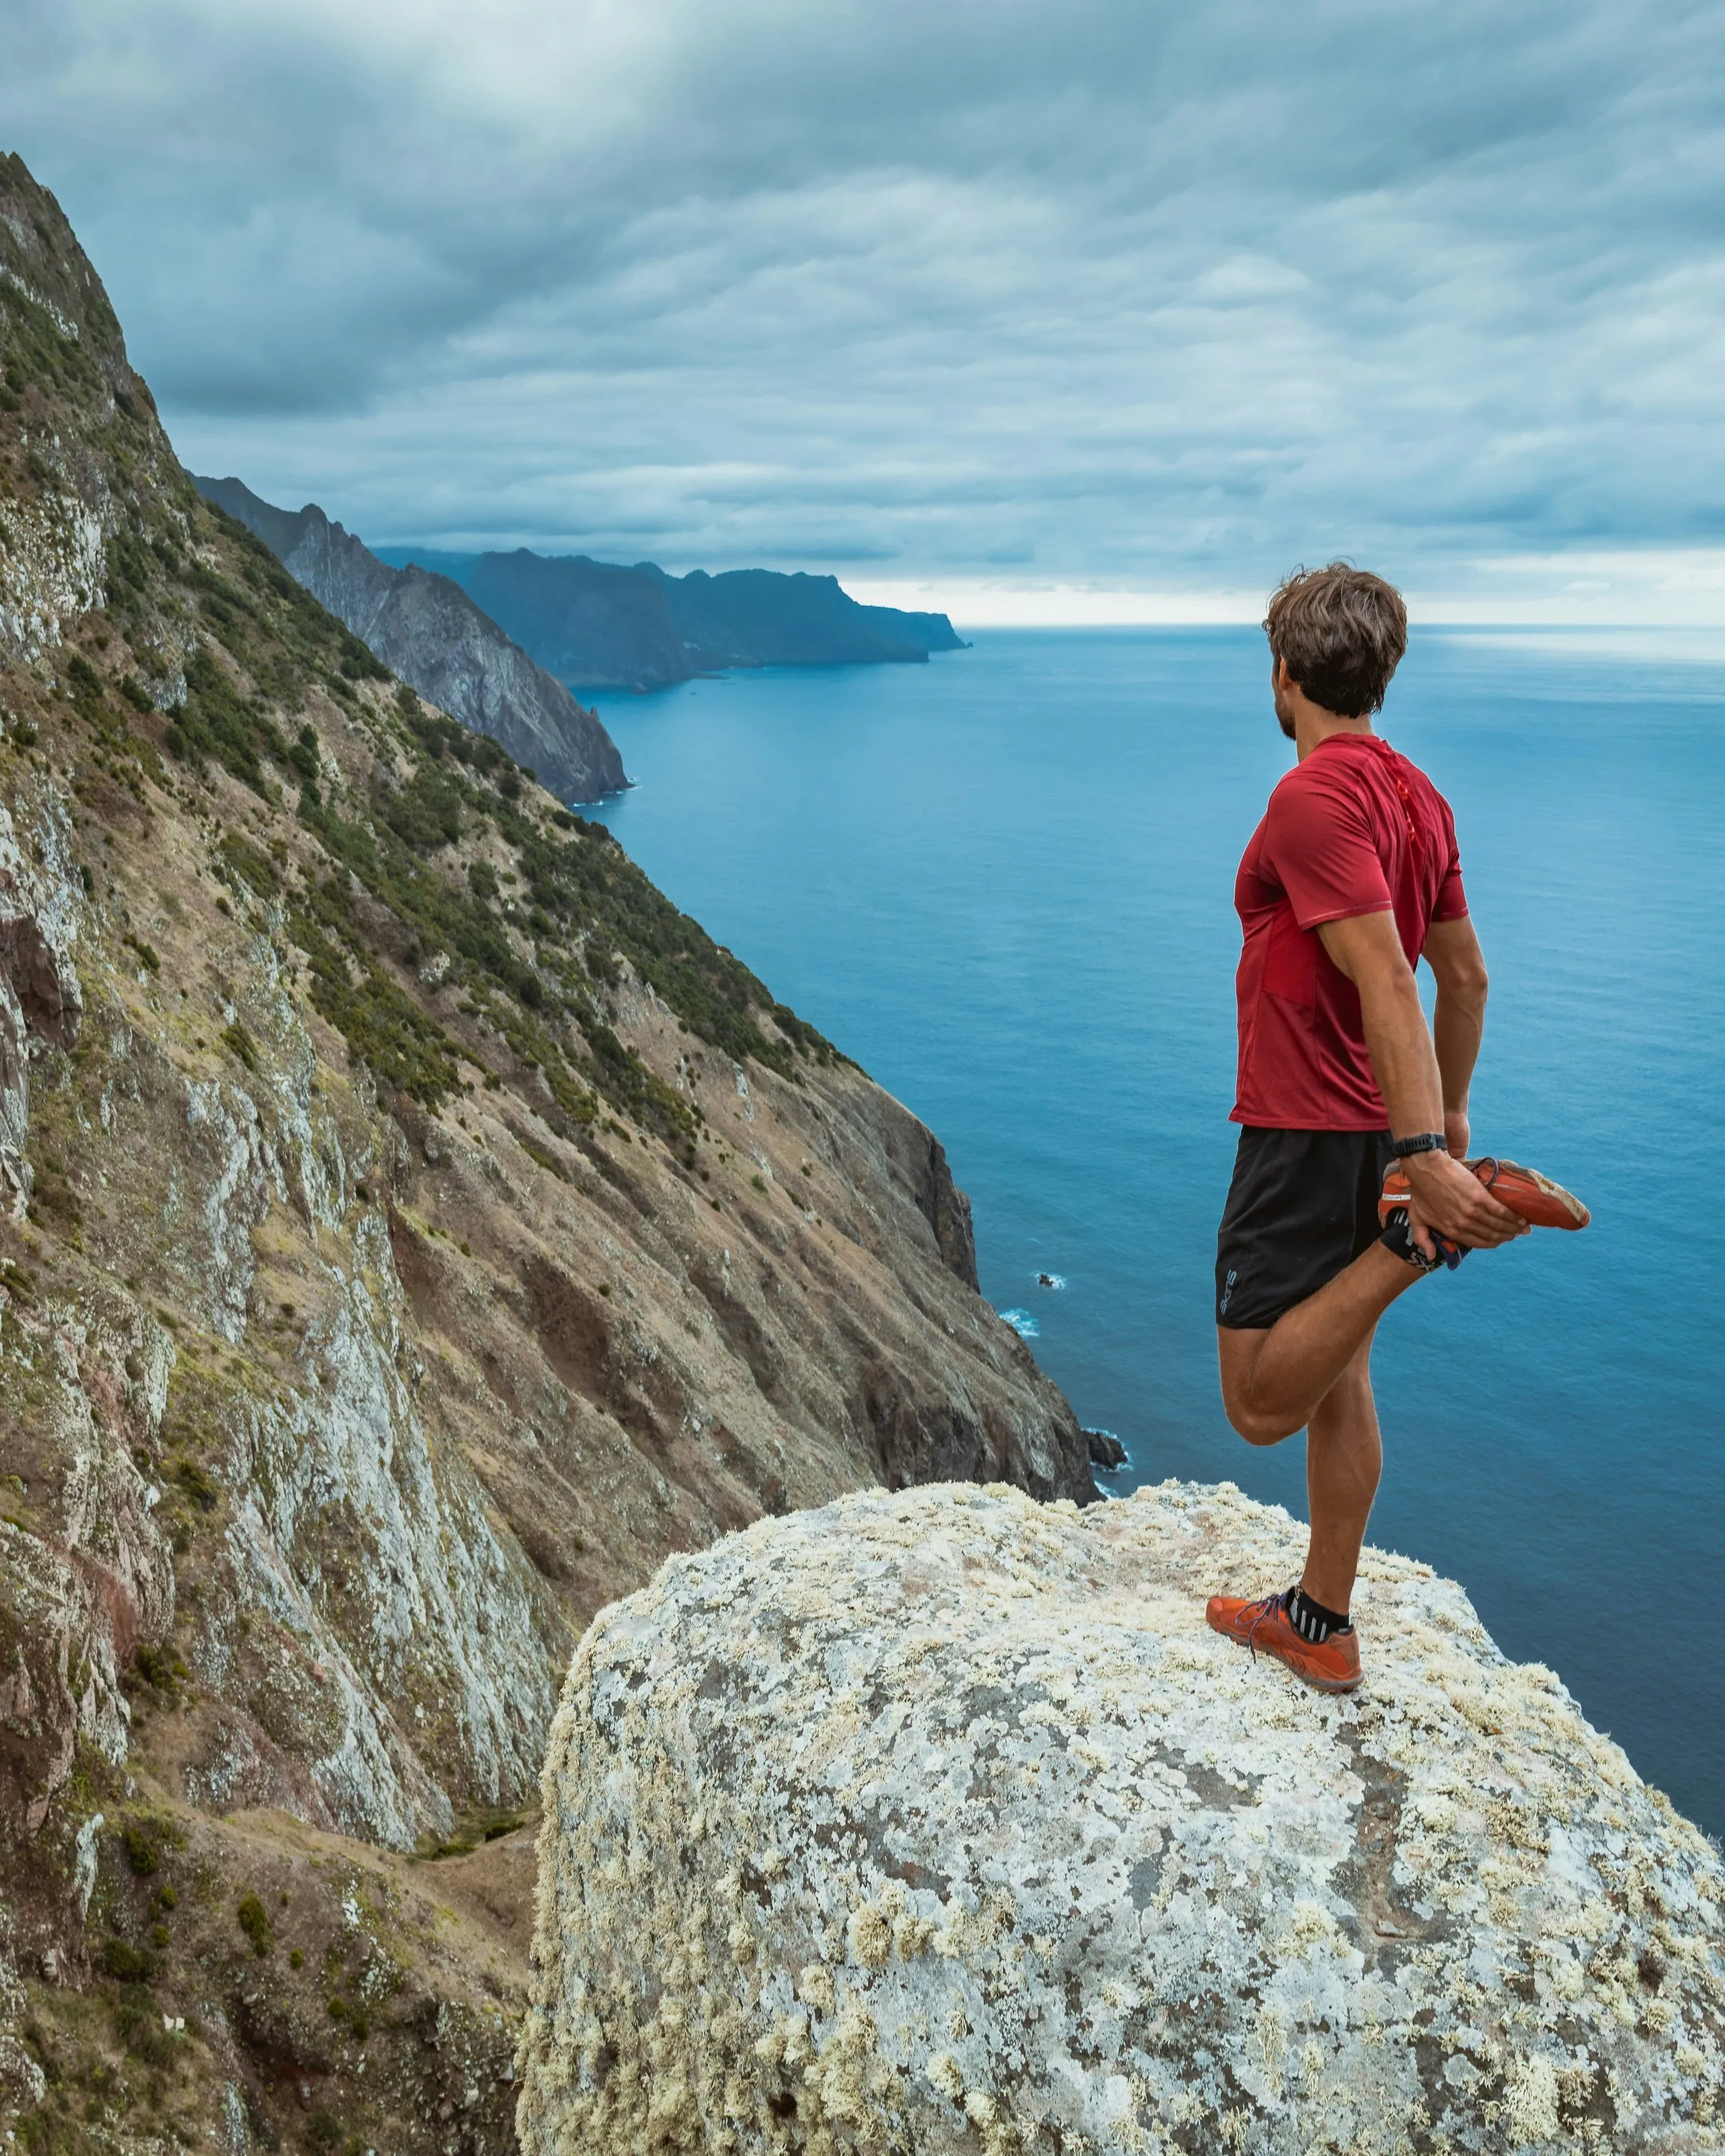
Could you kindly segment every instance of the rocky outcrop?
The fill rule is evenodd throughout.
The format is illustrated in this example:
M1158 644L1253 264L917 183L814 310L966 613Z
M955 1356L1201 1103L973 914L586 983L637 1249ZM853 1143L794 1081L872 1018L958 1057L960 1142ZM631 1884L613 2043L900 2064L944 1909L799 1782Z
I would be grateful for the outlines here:
M0 637L33 658L58 641L60 618L80 615L100 602L104 533L100 511L74 493L55 491L48 500L33 502L0 499Z
M579 705L562 682L529 657L457 584L419 567L391 568L314 504L290 513L263 501L236 478L197 480L203 495L263 539L289 571L401 679L465 725L494 738L564 801L591 802L627 784L619 753L596 713Z
M668 1563L651 1588L601 1614L571 1669L547 1763L532 2010L522 2044L520 2137L529 2156L638 2156L638 2152L1147 2151L1304 2156L1311 2150L1697 2151L1725 2146L1725 1877L1717 1852L1584 1720L1557 1677L1500 1655L1458 1588L1408 1559L1368 1552L1356 1604L1369 1678L1354 1698L1325 1698L1206 1629L1207 1594L1273 1589L1296 1566L1304 1529L1235 1490L1170 1483L1081 1514L1000 1489L856 1496Z

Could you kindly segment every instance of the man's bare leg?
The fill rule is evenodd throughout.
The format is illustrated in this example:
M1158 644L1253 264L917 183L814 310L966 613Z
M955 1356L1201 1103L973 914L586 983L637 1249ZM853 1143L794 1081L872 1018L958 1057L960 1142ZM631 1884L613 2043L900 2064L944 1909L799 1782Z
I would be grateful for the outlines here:
M1307 1425L1319 1405L1363 1348L1368 1348L1375 1325L1391 1303L1422 1276L1417 1269L1375 1242L1340 1274L1267 1328L1217 1328L1224 1406L1235 1432L1255 1445L1274 1445Z
M1369 1373L1371 1334L1310 1415L1307 1430L1307 1472L1310 1523L1308 1555L1300 1584L1306 1594L1321 1607L1344 1614L1349 1611L1361 1548L1382 1471L1381 1442Z

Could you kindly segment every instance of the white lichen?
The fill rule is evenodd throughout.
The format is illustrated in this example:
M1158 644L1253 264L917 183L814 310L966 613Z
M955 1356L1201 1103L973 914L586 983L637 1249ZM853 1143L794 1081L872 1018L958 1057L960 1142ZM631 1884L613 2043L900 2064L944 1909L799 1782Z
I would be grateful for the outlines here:
M1321 1698L1204 1626L1209 1591L1258 1592L1291 1575L1301 1531L1232 1489L1167 1485L1082 1515L996 1487L875 1493L753 1528L662 1573L595 1621L570 1672L546 1771L533 2006L521 2046L520 2134L527 2156L925 2152L1336 2150L1718 2149L1712 2087L1725 2033L1718 1856L1583 1719L1551 1672L1507 1662L1454 1585L1406 1560L1368 1551L1357 1604L1368 1684L1348 1700Z

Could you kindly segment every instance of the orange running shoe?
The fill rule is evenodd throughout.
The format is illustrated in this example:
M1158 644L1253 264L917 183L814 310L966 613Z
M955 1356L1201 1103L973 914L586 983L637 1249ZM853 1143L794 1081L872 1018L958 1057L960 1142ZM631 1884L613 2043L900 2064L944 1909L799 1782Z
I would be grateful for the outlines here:
M1508 1160L1486 1157L1464 1163L1497 1201L1532 1225L1577 1230L1589 1224L1589 1210L1568 1190L1538 1172ZM1398 1212L1404 1214L1411 1196L1410 1179L1404 1163L1394 1163L1386 1173L1378 1208L1381 1222L1389 1227Z
M1253 1600L1218 1596L1209 1599L1206 1620L1214 1630L1250 1646L1255 1656L1259 1646L1283 1661L1309 1686L1328 1693L1348 1693L1360 1686L1362 1674L1357 1635L1353 1630L1333 1633L1322 1645L1303 1640L1291 1622L1281 1593Z
M1465 1163L1497 1201L1534 1225L1576 1231L1589 1224L1591 1212L1572 1193L1543 1174L1509 1160L1486 1158Z

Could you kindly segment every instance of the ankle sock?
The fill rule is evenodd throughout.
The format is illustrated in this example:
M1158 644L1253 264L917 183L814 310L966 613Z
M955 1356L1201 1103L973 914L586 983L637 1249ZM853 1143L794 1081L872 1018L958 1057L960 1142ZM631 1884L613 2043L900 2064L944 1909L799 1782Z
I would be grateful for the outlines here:
M1294 1630L1310 1644L1322 1645L1332 1635L1353 1630L1348 1613L1336 1613L1313 1601L1298 1584L1288 1589L1283 1598L1283 1607Z
M1424 1272L1431 1272L1441 1265L1455 1270L1466 1253L1466 1248L1449 1242L1441 1238L1435 1238L1438 1255L1434 1259L1427 1258L1412 1238L1406 1209L1399 1209L1392 1214L1378 1240L1393 1255Z
M1389 1215L1389 1221L1378 1240L1395 1256L1422 1270L1432 1270L1429 1262L1414 1243L1409 1229L1409 1216L1405 1209L1399 1209Z

